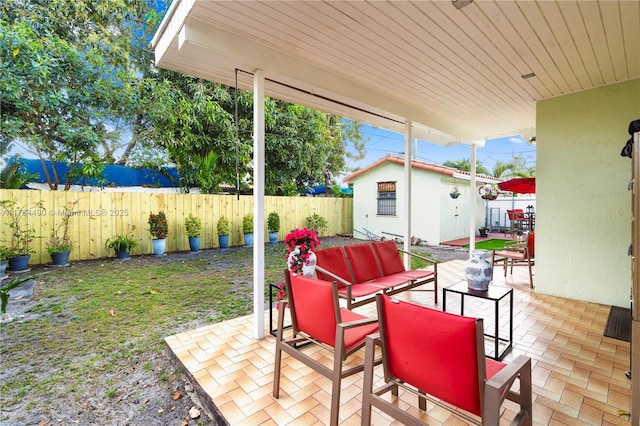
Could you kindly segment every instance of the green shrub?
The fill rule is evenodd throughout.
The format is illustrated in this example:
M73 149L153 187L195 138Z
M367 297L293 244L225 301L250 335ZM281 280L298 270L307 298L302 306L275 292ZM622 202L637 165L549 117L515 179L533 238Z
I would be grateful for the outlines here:
M280 226L280 219L278 213L274 212L272 212L268 215L267 222L267 227L269 232L279 232Z
M229 221L228 220L225 216L221 216L218 220L217 223L217 229L218 235L229 235L230 229Z
M185 220L185 226L188 237L192 238L200 236L201 232L201 222L200 218L193 216L193 214L189 214L189 215Z
M243 218L242 223L242 227L244 235L245 234L253 233L253 214L246 214Z
M328 229L328 223L326 219L316 213L314 213L306 218L306 224L307 228L313 229L319 235Z

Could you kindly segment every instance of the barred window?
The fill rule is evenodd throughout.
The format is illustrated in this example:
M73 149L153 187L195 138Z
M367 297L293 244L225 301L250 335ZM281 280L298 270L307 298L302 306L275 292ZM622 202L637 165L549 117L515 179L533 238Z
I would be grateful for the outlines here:
M378 182L378 187L377 194L378 192L377 205L377 215L387 215L396 216L396 182Z

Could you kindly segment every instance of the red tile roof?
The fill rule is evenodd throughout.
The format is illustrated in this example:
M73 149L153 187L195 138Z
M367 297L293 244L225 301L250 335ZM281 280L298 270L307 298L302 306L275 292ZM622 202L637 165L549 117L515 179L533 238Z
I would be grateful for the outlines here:
M440 174L447 176L460 178L466 176L470 179L472 173L449 167L412 160L411 166L412 168ZM392 163L404 166L404 158L387 154L386 156L375 162L347 176L343 180L343 182L348 182L361 175L385 163ZM483 183L497 183L502 181L502 179L498 179L491 176L476 174L476 179Z

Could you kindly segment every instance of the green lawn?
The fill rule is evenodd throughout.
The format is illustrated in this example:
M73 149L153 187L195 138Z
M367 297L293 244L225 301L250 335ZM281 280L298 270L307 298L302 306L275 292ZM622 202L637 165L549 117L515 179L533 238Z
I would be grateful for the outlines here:
M511 241L512 240L498 239L491 239L483 241L476 241L475 246L476 249L489 250L502 249L507 241ZM469 248L469 244L465 244L467 245L463 245L464 248Z

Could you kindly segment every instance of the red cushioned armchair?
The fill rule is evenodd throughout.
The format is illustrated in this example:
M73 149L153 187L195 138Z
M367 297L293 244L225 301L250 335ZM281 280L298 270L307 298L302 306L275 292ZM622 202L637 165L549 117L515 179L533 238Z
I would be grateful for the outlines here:
M391 390L397 396L399 387L417 395L420 409L426 411L427 401L441 406L469 422L495 426L499 424L500 408L505 399L516 402L521 408L511 423L530 426L532 422L532 390L530 358L520 355L508 364L485 358L483 320L460 316L397 300L385 295L376 295L380 327L379 336L368 336L366 344L362 415L362 425L370 425L372 406L405 424L421 424L420 420L402 409L398 401L380 396ZM375 346L379 344L382 348L384 372L384 385L373 390ZM512 391L512 385L519 380L519 392Z
M349 356L364 346L366 336L378 330L377 318L369 318L340 307L336 283L311 278L300 275L293 275L285 269L285 281L287 300L280 300L275 353L273 392L275 398L279 398L282 357L282 351L317 371L332 381L330 425L337 425L339 418L340 395L342 378L361 372L365 364L351 365L348 369L344 369L344 363ZM327 367L318 358L318 345L332 353L333 361L333 368ZM288 306L292 322L291 335L284 336L284 317Z

